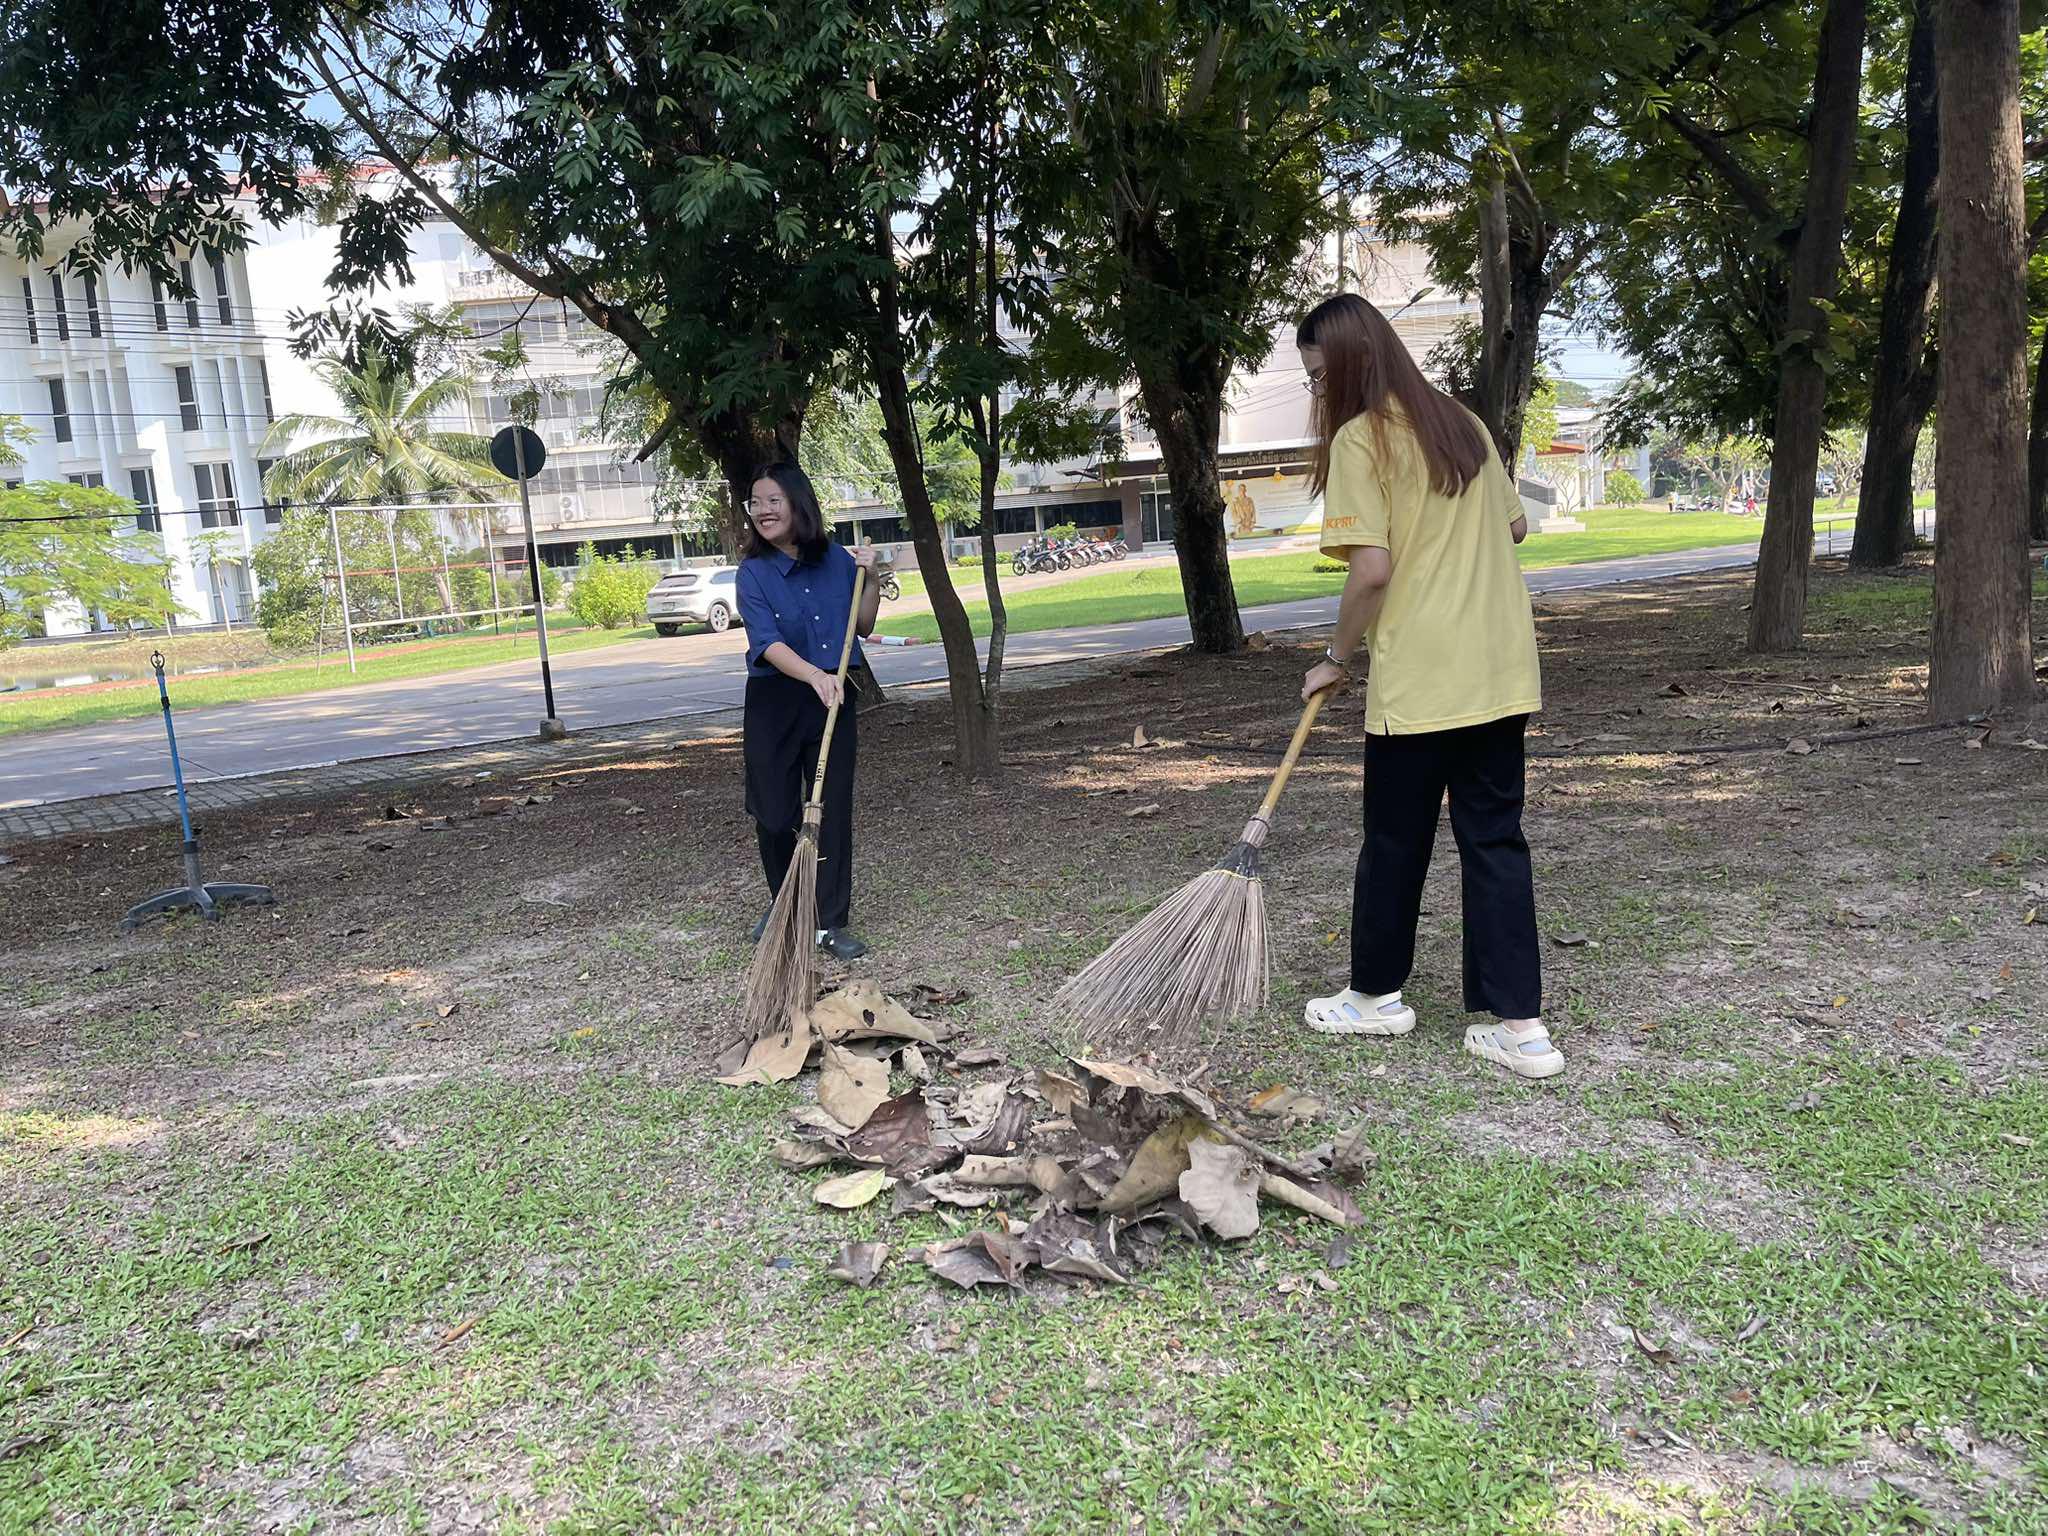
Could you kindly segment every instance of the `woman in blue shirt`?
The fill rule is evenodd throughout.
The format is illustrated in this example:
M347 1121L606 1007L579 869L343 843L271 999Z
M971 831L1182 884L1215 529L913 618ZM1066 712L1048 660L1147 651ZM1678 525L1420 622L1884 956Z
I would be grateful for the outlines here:
M757 839L772 901L789 868L816 766L828 708L841 697L837 668L851 608L856 565L867 569L856 632L867 636L874 626L879 603L872 548L850 550L827 537L818 500L807 476L786 462L759 471L747 507L753 533L736 578L737 599L748 642L744 721L745 806L757 827ZM855 712L850 699L839 714L829 755L819 838L818 912L820 945L839 960L857 959L867 950L850 932L853 787L856 758ZM754 933L758 941L766 921L766 913ZM857 641L851 661L861 660Z

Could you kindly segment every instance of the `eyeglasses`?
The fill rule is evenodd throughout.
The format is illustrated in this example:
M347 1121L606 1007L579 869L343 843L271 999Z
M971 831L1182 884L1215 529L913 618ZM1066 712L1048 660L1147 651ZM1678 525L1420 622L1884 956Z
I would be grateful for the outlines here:
M756 518L765 510L787 511L787 503L779 500L771 502L763 498L750 498L741 504L748 518Z
M1322 395L1326 384L1327 366L1313 369L1302 382L1303 389L1313 395Z

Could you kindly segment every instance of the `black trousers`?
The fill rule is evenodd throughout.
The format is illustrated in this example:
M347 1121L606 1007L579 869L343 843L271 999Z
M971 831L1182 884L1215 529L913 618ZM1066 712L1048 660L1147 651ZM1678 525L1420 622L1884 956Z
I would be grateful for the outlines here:
M1472 727L1411 735L1368 735L1366 745L1365 843L1357 865L1352 924L1352 986L1370 996L1401 990L1412 972L1421 900L1446 792L1462 868L1464 1008L1469 1012L1490 1012L1501 1018L1534 1018L1541 1012L1541 978L1530 853L1521 825L1525 783L1524 715Z
M780 675L747 679L743 723L746 812L755 820L759 850L771 897L779 891L792 861L805 803L812 788L827 711L811 686ZM828 761L819 844L818 921L826 929L849 926L852 891L853 791L857 752L856 711L851 697L839 710Z

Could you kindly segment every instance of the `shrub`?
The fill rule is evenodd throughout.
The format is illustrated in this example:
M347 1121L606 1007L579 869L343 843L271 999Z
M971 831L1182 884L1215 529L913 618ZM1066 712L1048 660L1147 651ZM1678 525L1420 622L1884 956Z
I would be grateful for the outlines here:
M1608 473L1605 480L1604 503L1608 505L1633 506L1642 504L1645 499L1644 487L1632 473L1624 470L1615 470Z
M653 563L633 557L630 551L619 557L599 557L588 543L582 548L579 574L569 597L569 610L583 623L608 630L640 619L644 613L647 595L660 576Z
M1079 536L1079 529L1077 524L1070 521L1050 526L1046 531L1046 537L1056 541L1073 539Z
M1349 570L1347 565L1338 561L1327 559L1320 559L1311 566L1313 571L1319 573L1345 573Z

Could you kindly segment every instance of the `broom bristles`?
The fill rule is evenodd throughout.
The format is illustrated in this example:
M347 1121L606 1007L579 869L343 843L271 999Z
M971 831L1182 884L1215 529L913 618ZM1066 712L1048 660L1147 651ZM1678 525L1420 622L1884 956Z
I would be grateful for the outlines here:
M1177 1056L1200 1043L1200 1025L1209 1018L1242 1019L1261 1009L1269 998L1270 972L1262 885L1257 854L1264 839L1265 823L1255 818L1242 839L1219 864L1181 887L1062 988L1055 999L1090 1030L1090 1038L1112 1048Z
M807 822L800 832L789 869L774 902L749 970L744 1001L745 1025L754 1038L791 1029L794 1017L807 1011L814 1000L816 985L816 921L819 850L816 826Z

